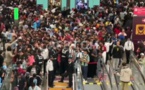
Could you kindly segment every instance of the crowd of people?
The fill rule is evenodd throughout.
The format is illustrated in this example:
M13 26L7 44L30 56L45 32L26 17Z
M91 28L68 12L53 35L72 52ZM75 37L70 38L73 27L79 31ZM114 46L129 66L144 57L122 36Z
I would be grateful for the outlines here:
M113 68L118 70L123 60L123 54L126 53L126 63L129 64L130 62L130 52L135 51L142 62L139 62L144 64L144 48L144 43L137 48L137 50L134 49L134 44L131 40L132 25L133 13L133 7L138 6L143 7L145 4L141 0L136 2L132 0L122 1L118 4L114 3L110 1L102 0L101 5L97 7L91 8L82 11L75 9L69 9L62 11L60 7L54 7L48 10L43 10L41 6L37 5L35 0L0 0L0 32L1 48L0 54L1 78L3 79L5 72L7 68L11 67L18 77L16 80L14 88L16 88L19 90L41 90L40 88L42 81L42 77L49 74L49 87L54 87L53 83L56 75L61 75L62 77L61 81L62 83L65 76L69 76L69 83L68 87L72 87L72 81L73 67L75 67L75 61L80 60L82 68L83 77L86 82L88 77L94 78L99 76L100 70L102 68L101 63L107 64L111 59L113 62ZM20 19L16 22L13 18L13 8L18 6L20 15Z

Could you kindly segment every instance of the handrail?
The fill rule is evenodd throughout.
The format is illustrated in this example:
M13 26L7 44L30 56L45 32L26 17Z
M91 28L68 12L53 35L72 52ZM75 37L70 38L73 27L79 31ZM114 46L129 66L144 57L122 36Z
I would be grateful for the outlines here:
M133 52L132 51L131 55L134 65L136 66L138 70L141 75L142 78L145 84L145 78L143 74L139 68L140 67L138 63L137 62L137 61Z
M80 62L79 60L76 60L77 67L76 70L77 68L76 74L76 78L73 79L76 81L75 85L77 86L73 88L76 88L72 90L84 90L83 81L82 76L82 72Z
M105 63L102 61L103 66L107 72L108 78L109 76L109 81L111 85L111 89L113 86L110 74L107 69ZM110 67L109 66L109 68L110 68Z
M73 90L76 90L76 74L73 74Z
M115 85L116 83L117 88L119 88L118 83L117 76L111 72L109 72L109 74L110 78L112 73L113 74L115 81ZM113 71L113 67L110 65L109 69ZM111 78L110 82L111 80L111 85L113 89L113 83L112 85L113 82Z

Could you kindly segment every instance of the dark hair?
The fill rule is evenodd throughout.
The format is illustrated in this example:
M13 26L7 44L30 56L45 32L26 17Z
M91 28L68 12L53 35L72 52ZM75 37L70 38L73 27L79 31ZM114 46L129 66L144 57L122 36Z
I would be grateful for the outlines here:
M122 66L126 66L128 64L124 62L123 61Z
M35 83L32 83L31 86L34 87L35 85Z
M0 50L0 54L4 53L2 52L4 51Z
M8 46L7 49L7 51L11 51L12 50L10 46Z

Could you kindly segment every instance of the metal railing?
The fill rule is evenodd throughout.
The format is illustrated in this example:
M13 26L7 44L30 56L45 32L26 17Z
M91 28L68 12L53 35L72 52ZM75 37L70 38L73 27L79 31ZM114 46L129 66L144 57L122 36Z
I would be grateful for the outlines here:
M83 81L82 76L82 72L80 62L79 60L76 60L76 69L75 67L76 71L75 74L73 76L73 90L84 90Z
M142 78L143 78L144 84L145 82L145 78L142 71L141 71L139 63L138 63L136 58L134 52L131 52L131 58L134 64L137 68L140 73Z
M103 73L103 77L105 72L106 72L109 79L109 82L112 89L112 86L111 77L109 72L106 66L106 63L105 65L103 58L102 60L102 64L101 62L102 68L101 68ZM109 90L107 85L105 83L107 82L103 79L101 87L102 90Z

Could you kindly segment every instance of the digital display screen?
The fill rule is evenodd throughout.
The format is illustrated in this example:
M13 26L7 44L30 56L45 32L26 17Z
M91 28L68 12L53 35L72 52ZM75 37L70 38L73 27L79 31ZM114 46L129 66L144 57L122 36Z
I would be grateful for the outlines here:
M76 0L76 7L78 10L83 9L88 9L89 1L90 0Z

